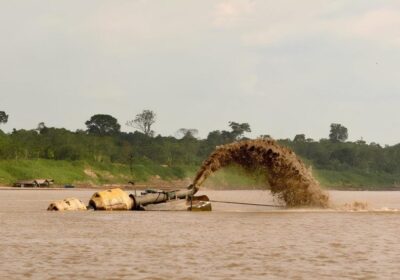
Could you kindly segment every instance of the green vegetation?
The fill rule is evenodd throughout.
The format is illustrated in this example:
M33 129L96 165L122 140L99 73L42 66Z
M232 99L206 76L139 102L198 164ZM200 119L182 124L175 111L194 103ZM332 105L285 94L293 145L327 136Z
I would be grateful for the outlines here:
M109 115L102 114L98 114L93 116L92 116L90 120L89 120L85 123L87 127L87 131L89 134L105 136L103 135L112 135L116 134L120 132L120 126L118 123L117 119Z
M153 176L158 176L165 180L178 179L182 179L186 176L186 172L191 175L194 172L188 168L185 172L182 168L171 168L158 165L151 163L136 164L132 165L133 172L131 173L130 166L122 164L113 163L95 162L56 160L37 159L35 160L0 160L0 182L6 184L11 184L16 181L21 179L42 178L51 178L55 180L56 184L65 184L70 183L88 185L97 185L107 183L121 183L125 184L133 178L138 181L142 182L146 181Z
M0 111L0 124L5 123L7 123L8 119L8 115L3 111Z
M355 189L374 190L379 189L394 189L400 187L399 180L400 176L384 172L370 173L360 170L345 170L341 171L329 170L322 170L315 170L313 174L320 182L322 186L328 186L335 189L348 189L346 190Z
M150 137L154 136L154 132L155 131L151 130L151 126L155 123L156 119L156 115L153 111L149 110L143 110L142 113L136 115L135 119L126 122L126 125L135 128L139 129L139 131Z
M196 139L197 130L182 128L177 131L182 138L155 136L150 126L155 122L155 114L149 110L145 110L132 121L126 123L130 126L141 127L141 132L126 133L121 131L117 120L110 115L96 115L86 122L87 131L79 130L74 132L61 128L46 127L45 123L40 123L36 129L28 130L15 130L7 134L0 131L0 183L9 184L19 179L42 178L51 177L59 184L70 183L88 183L92 184L113 183L126 183L131 180L143 182L155 176L165 180L182 179L188 177L193 177L198 167L217 146L239 140L244 138L244 133L251 131L248 123L229 122L230 131L218 130L210 132L206 139ZM315 175L321 182L323 186L337 188L388 188L400 186L400 145L382 147L374 143L368 144L363 141L345 142L348 136L347 128L339 124L332 124L329 139L322 139L318 141L308 138L303 134L296 135L293 140L288 139L278 140L279 143L292 149L312 168ZM231 167L217 173L208 184L216 186L261 186L263 179L259 176L247 176L237 167Z

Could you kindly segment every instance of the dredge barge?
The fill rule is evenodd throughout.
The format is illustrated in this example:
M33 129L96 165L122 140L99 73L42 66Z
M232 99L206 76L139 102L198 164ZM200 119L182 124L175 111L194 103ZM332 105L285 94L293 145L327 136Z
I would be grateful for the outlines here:
M117 188L97 192L93 194L87 206L80 200L76 198L69 198L62 200L56 201L50 204L47 210L52 211L80 211L84 210L109 211L136 211L151 210L151 206L159 203L161 207L156 208L159 210L184 211L211 211L212 207L208 197L204 195L200 196L195 196L197 189L192 185L185 189L171 191L153 190L147 190L139 195L129 194L121 189Z

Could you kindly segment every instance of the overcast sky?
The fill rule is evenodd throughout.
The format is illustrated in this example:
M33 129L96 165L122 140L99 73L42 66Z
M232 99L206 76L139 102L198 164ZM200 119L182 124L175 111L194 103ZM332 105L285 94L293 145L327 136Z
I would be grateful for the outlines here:
M330 123L341 123L349 129L350 140L364 139L385 144L400 143L400 1L346 0L339 1L307 0L298 1L254 0L167 0L108 1L94 0L0 0L0 111L5 111L10 115L8 123L0 128L8 132L15 128L34 129L42 120L47 126L64 127L72 130L85 128L84 122L97 113L111 114L119 120L124 131L130 130L123 124L144 109L152 109L158 114L154 130L163 135L174 135L179 128L197 128L203 138L212 130L228 129L228 121L249 122L253 131L249 136L256 137L261 134L269 134L276 138L291 138L301 132L314 139L328 138Z

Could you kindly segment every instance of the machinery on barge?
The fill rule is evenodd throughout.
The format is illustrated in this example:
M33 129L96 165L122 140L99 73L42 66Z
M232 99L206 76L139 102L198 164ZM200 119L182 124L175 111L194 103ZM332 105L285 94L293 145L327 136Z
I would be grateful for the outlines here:
M185 189L169 191L157 190L146 190L139 195L131 194L128 193L119 188L105 190L94 193L87 206L80 200L76 198L69 198L62 200L56 201L50 204L47 210L52 211L83 211L87 210L106 211L127 211L160 210L183 211L211 211L212 209L211 203L206 195L195 196L197 189L192 185Z

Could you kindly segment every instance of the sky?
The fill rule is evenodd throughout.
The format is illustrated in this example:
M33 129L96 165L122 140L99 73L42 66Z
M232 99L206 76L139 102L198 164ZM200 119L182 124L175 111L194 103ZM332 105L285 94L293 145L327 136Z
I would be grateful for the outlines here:
M48 126L63 127L73 130L85 128L85 122L94 114L110 114L119 120L123 131L132 131L124 124L144 109L154 110L158 117L153 128L158 135L175 135L179 128L194 128L199 130L199 137L204 138L212 130L229 130L228 121L249 123L253 132L246 136L253 137L268 134L275 138L292 138L298 133L314 139L328 138L331 123L340 123L349 129L349 140L362 140L392 145L400 142L400 1L368 0L281 0L147 0L56 0L0 0L0 110L9 114L9 122L0 128L8 132L15 128L33 129L42 121Z

